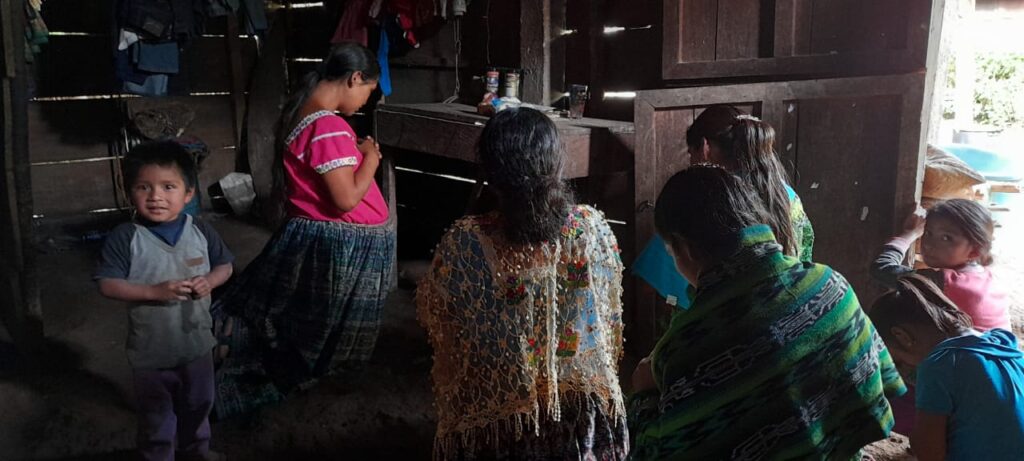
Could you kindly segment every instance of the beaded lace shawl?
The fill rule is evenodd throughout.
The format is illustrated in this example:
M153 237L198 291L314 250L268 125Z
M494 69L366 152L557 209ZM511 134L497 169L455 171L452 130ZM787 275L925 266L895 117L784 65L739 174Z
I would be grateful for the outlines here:
M439 245L430 271L419 284L415 298L420 321L426 328L434 351L433 382L439 420L434 449L434 459L455 459L461 452L517 441L527 430L539 435L542 423L561 421L561 409L593 400L600 411L613 418L624 414L623 397L618 383L617 366L622 353L622 264L615 238L599 210L580 205L569 214L558 241L532 245L512 245L503 238L498 214L468 217L458 220Z

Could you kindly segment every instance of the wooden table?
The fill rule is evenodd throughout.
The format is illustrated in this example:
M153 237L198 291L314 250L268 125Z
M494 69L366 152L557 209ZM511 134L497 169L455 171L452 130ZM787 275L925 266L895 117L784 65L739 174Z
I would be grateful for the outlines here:
M382 146L396 148L474 163L478 163L477 142L488 117L477 115L475 107L461 104L390 104L378 106L375 117L377 140ZM567 161L565 174L567 178L579 178L617 172L631 171L633 166L633 137L634 131L632 123L588 118L576 119L554 118L555 123L566 149Z
M634 192L634 123L585 118L581 119L555 118L555 123L565 148L567 158L565 176L570 179L587 178L575 184L579 202L596 205L613 224L612 229L618 239L623 259L630 262L635 255ZM392 203L395 203L395 161L423 164L430 161L420 154L478 164L477 143L488 118L477 114L473 106L454 104L379 105L375 113L375 134L384 154L382 162L382 187ZM477 182L468 200L470 209L483 188L483 182L477 177ZM624 279L624 288L628 294L622 298L627 302L632 300L632 277ZM454 162L439 162L442 170L456 167ZM463 176L475 169L462 169ZM444 173L460 174L457 170Z

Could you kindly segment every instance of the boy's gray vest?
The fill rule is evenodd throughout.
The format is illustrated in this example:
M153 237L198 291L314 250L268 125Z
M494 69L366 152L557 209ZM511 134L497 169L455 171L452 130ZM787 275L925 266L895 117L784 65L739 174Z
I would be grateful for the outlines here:
M199 300L133 303L129 308L130 328L127 343L128 358L134 368L139 369L171 368L191 362L210 352L216 341L212 334L212 319L209 311L211 298L207 296ZM137 224L131 243L131 265L128 279L130 283L152 285L174 280L185 280L208 274L211 268L209 259L207 239L193 223L191 216L187 216L182 233L176 245L172 247L144 227Z

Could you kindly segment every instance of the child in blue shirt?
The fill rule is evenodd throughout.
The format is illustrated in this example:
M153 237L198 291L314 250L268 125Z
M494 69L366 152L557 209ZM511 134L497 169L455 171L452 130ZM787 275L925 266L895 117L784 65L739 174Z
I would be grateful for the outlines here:
M982 334L975 330L969 316L957 308L936 285L924 277L916 274L899 278L896 290L882 296L873 306L870 316L895 361L917 368L916 413L915 426L911 434L911 445L920 461L939 460L989 460L1020 459L1024 454L1024 355L1017 347L1017 340L1011 332L997 328Z
M139 145L125 159L125 177L136 212L136 219L115 228L106 239L95 275L101 293L110 298L126 302L130 326L126 349L132 368L138 408L138 447L141 457L148 461L174 461L176 449L181 459L198 460L222 459L222 455L209 451L210 429L208 416L213 404L214 388L212 319L209 312L211 291L231 277L233 257L211 226L182 212L195 192L196 167L192 157L174 141Z

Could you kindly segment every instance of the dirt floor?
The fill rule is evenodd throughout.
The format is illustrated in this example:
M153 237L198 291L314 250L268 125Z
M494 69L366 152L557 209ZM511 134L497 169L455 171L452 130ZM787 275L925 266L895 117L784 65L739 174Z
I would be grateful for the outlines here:
M18 364L3 330L0 334L0 460L126 460L130 458L135 434L130 370L123 352L126 324L123 308L99 296L90 277L99 243L59 237L40 245L44 283L42 297L50 353L35 373L12 372L26 364ZM415 321L410 289L395 291L385 309L384 324L372 364L358 375L332 377L305 393L249 417L214 423L214 449L226 453L233 460L401 459L406 460L429 459L435 419L429 380L430 352L423 331ZM1003 217L995 248L997 262L993 269L1012 290L1016 333L1021 337L1024 313L1024 239L1019 238L1023 220ZM244 267L260 250L270 234L262 228L230 218L208 215L237 256L236 269ZM906 438L898 434L867 449L878 461L913 460Z
M118 304L101 298L90 277L99 243L83 243L70 239L56 239L42 245L41 272L47 278L42 295L47 334L52 352L41 372L11 374L10 349L0 351L0 380L0 461L39 459L98 460L130 460L134 445L135 421L131 406L133 392L124 347L127 318ZM423 330L416 324L410 290L402 288L392 295L385 309L384 323L372 363L358 375L334 377L280 405L269 407L250 417L217 422L213 426L213 448L235 460L398 459L429 459L434 427L434 415L429 378L430 352ZM238 258L236 268L244 267L259 252L269 235L264 229L232 219L208 216Z

